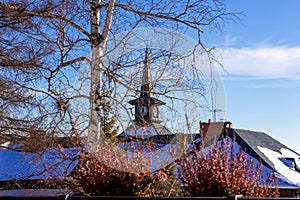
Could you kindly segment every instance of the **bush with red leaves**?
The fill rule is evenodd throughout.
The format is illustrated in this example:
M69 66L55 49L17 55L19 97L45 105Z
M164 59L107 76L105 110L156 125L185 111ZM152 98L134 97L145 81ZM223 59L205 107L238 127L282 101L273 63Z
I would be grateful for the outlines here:
M121 196L177 196L181 195L182 188L181 187L172 173L170 173L168 169L161 169L154 172L150 172L151 164L151 158L150 161L144 158L142 153L138 150L133 149L135 154L126 158L126 154L117 155L118 153L108 146L104 145L104 147L102 142L102 145L98 147L99 151L96 157L92 157L91 155L81 152L79 160L80 161L76 171L72 175L73 190L80 191L88 195L98 195ZM109 166L104 164L109 162ZM131 162L127 161L132 158Z
M248 197L278 197L278 191L275 174L268 175L267 179L262 177L262 166L261 164L255 167L252 159L247 159L246 153L240 149L238 153L235 153L234 145L234 141L229 142L228 138L222 140L220 146L216 143L209 148L204 149L202 146L199 151L195 148L181 159L177 161L179 179L189 193L193 196L218 196L237 195L241 194Z

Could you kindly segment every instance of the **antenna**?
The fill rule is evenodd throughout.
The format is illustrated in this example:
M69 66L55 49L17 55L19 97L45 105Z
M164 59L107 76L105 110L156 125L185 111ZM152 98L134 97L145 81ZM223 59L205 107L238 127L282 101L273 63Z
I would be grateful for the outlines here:
M220 109L211 109L210 111L212 112L213 120L213 122L216 122L216 118L217 112L224 112L224 110Z

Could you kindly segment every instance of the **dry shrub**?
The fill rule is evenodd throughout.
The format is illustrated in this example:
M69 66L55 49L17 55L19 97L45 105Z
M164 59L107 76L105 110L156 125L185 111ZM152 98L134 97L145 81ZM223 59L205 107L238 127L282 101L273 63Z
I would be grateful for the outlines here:
M221 140L220 146L217 142L210 148L204 149L200 143L200 148L195 148L173 164L172 167L166 167L150 173L153 164L150 159L145 157L143 153L146 148L151 149L151 144L147 144L148 146L137 147L134 142L130 144L131 153L128 157L128 145L119 151L115 147L121 144L114 144L108 139L100 140L96 145L97 152L93 154L88 154L83 150L80 154L78 167L72 178L73 188L89 195L153 196L219 196L236 195L241 194L248 197L278 197L278 192L276 178L274 173L265 178L263 177L261 164L255 166L253 159L247 159L246 153L240 149L236 152L234 139L230 142L228 138ZM78 143L84 149L84 145L78 141Z
M181 159L177 161L179 179L186 188L189 193L193 196L218 196L237 195L241 194L248 197L278 197L278 192L276 178L274 173L270 175L265 179L262 174L262 165L260 164L255 167L252 159L247 159L246 153L240 149L237 154L235 153L234 140L230 143L228 139L222 139L220 147L216 142L212 147L204 149L203 147L195 148Z
M124 196L177 196L181 194L182 189L173 174L166 168L151 172L152 160L145 157L142 151L149 148L148 146L143 146L137 149L136 145L133 143L130 149L131 153L128 154L129 149L117 151L115 146L108 140L100 142L97 146L97 152L92 155L85 153L82 151L79 159L80 161L78 169L73 175L73 183L74 189L81 191L88 195L109 195L113 196L117 195Z
M142 190L147 187L151 179L149 173L130 173L122 171L109 167L102 163L98 159L85 155L81 155L80 165L79 170L74 176L74 180L78 189L86 194L93 195L136 195Z

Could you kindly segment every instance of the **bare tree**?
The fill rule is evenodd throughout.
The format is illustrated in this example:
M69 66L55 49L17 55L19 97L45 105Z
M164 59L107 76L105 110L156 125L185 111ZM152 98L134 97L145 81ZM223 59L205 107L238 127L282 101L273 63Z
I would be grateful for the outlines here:
M0 100L1 104L0 123L0 132L5 133L14 133L27 134L32 128L47 130L47 134L70 134L70 127L68 123L71 117L68 113L69 105L72 100L72 93L73 83L79 68L83 61L89 62L91 69L90 94L89 102L90 106L90 118L88 128L89 135L96 139L100 132L100 121L98 116L100 104L102 81L102 76L122 77L122 70L115 70L121 65L115 62L105 66L103 59L110 52L106 49L108 40L123 32L129 32L142 27L159 27L181 32L192 31L198 35L198 45L205 48L208 54L211 49L206 49L201 39L204 29L213 28L221 31L223 23L237 18L236 13L227 12L225 1L221 0L187 0L183 1L161 0L146 1L132 0L128 1L112 0L62 0L58 1L48 0L37 1L33 0L5 0L0 3L0 32L1 36L0 43ZM109 47L111 51L125 41L118 40L114 45ZM88 52L91 52L91 56L87 56Z

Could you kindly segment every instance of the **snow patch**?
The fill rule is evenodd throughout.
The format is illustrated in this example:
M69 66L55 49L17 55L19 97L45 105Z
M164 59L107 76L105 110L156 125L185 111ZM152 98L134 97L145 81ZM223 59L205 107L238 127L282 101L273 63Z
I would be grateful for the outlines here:
M296 171L300 172L300 158L295 158L294 161L294 165L296 166L294 166Z
M70 174L77 164L78 160L71 161L76 158L76 156L80 150L80 148L64 148L64 152L68 159L63 156L58 148L55 148L44 151L32 153L28 152L20 152L12 150L2 149L0 151L0 181L15 180L23 180L28 179L32 180L43 179L53 177L57 178L63 176Z
M278 159L281 158L295 156L294 158L298 158L300 156L287 149L281 149L281 153L273 151L267 148L258 146L258 148L261 152L265 154L265 155L274 165L275 170L283 177L280 177L280 178L291 184L294 184L300 186L300 173L292 169L287 166L281 161Z
M287 149L281 148L280 152L282 153L282 157L297 158L300 156L295 153Z
M8 148L10 144L10 141L8 141L6 142L2 144L1 143L1 148Z
M158 135L158 134L154 128L149 126L145 126L147 127L140 127L137 129L136 130L133 128L129 130L125 131L126 135L128 135L138 137L148 137Z
M21 150L21 149L23 145L22 143L18 143L14 141L8 141L0 145L0 149L10 149L17 150Z

